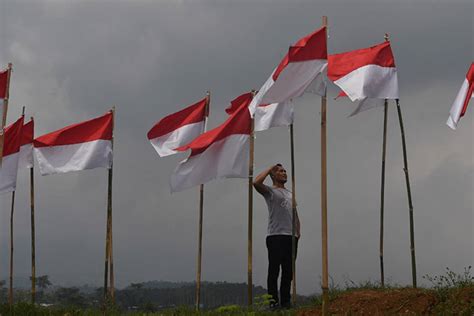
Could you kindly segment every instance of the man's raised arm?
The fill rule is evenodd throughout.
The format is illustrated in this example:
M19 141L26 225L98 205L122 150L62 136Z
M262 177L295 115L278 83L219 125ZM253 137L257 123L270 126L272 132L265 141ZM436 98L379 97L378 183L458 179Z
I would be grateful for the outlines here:
M266 178L271 172L274 166L271 167L262 172L259 175L258 174L254 180L253 185L256 190L261 194L264 195L268 194L269 192L264 182Z

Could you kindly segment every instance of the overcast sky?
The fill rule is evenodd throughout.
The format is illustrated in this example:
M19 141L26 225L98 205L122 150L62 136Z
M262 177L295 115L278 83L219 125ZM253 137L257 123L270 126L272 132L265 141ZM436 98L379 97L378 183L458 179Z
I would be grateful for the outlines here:
M398 70L414 206L418 281L424 274L441 274L446 266L457 272L474 263L474 189L473 110L469 110L454 133L445 125L452 102L474 57L474 3L470 1L184 1L20 1L0 0L0 65L14 62L8 121L14 121L26 105L26 116L35 116L37 136L104 113L116 105L114 169L114 259L117 286L149 280L194 281L197 246L198 188L170 195L168 185L169 174L186 155L159 158L145 136L148 130L161 118L203 98L207 89L212 91L210 127L217 126L226 116L224 109L235 96L260 87L294 41L320 27L323 14L329 16L329 53L337 53L381 43L385 32L389 32ZM329 272L335 283L379 280L379 217L383 108L377 108L347 119L356 105L346 100L332 100L338 91L331 83L328 104L328 168ZM100 286L103 275L107 171L100 169L43 177L36 171L37 275L49 274L54 284L73 285L88 283ZM296 100L295 132L297 193L302 230L297 266L297 291L305 295L319 290L321 270L320 195L320 97L308 94ZM247 282L247 190L245 178L211 182L205 188L203 279L211 281ZM395 105L390 102L387 158L385 236L385 274L392 283L410 284L409 222L400 133ZM15 277L30 276L29 173L24 169L19 172L15 218ZM289 167L289 137L287 128L278 128L256 135L255 172L279 162ZM254 283L266 286L267 253L265 245L267 210L263 198L254 194ZM8 278L8 257L10 194L0 196L0 279Z

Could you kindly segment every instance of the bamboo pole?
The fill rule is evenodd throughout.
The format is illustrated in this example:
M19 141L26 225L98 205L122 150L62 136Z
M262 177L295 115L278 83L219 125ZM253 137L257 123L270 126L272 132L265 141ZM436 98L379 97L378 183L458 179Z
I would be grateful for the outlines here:
M290 135L290 141L291 163L291 168L292 190L292 280L292 305L295 306L296 304L296 221L297 215L295 186L296 188L295 175L295 170L294 147L294 133L293 122L289 127Z
M31 296L32 304L35 304L36 296L36 277L35 242L35 220L34 185L34 170L33 165L30 169L30 196L31 218L31 261L32 265L31 286Z
M379 255L380 259L381 279L381 286L384 287L384 263L383 259L384 249L384 204L385 180L385 175L386 153L387 131L388 107L388 103L386 98L384 101L384 122L383 139L382 160L381 183L380 221L380 234Z
M415 248L414 233L414 229L413 206L411 192L408 165L407 154L405 137L404 128L401 110L399 99L396 99L396 103L401 133L403 153L404 165L404 169L407 191L408 202L409 208L410 230L410 247L411 257L412 279L413 288L417 288L416 265Z
M11 204L10 225L10 257L9 278L9 286L8 299L10 307L11 308L13 304L13 266L14 244L14 229L13 224L14 212L15 200L15 196L16 188L12 193ZM23 117L25 112L25 108L23 105L22 111L22 115Z
M380 211L380 227L379 250L380 270L381 276L380 281L382 289L385 285L384 280L384 217L384 211L385 189L385 177L386 155L387 133L388 107L388 102L386 98L384 101L384 121L383 140L382 159L381 182L381 188ZM385 33L384 38L385 42L389 40L389 35Z
M113 228L112 195L112 179L113 171L111 167L110 178L110 183L108 187L108 204L110 208L110 232L109 230L110 237L109 241L110 243L109 250L110 278L109 285L110 297L112 303L115 304L115 283L114 272L113 249ZM115 120L115 106L113 106L112 111L113 118L112 123L112 131L114 130ZM112 152L114 145L114 139L112 136ZM113 168L113 163L112 166Z
M115 304L115 290L114 273L113 252L113 223L112 212L111 215L110 222L111 220L110 229L110 246L109 257L110 270L109 277L110 277L109 281L109 285L110 299L113 304Z
M4 100L2 115L2 119L0 129L0 165L1 167L3 155L4 133L4 128L6 125L8 107L9 99L9 92L10 82L12 70L12 63L8 63L7 74L6 92Z
M329 307L328 264L328 234L327 211L327 147L326 141L327 137L326 130L326 116L327 94L327 88L325 88L324 96L321 97L321 223L322 227L321 231L322 235L322 296L323 300L322 307L322 315L328 315ZM322 16L322 24L327 27L328 23L327 16Z
M200 187L199 213L198 230L198 247L196 281L195 306L196 310L200 309L201 285L202 256L202 242L203 220L204 194L204 184L201 184ZM205 113L206 113L204 126L203 133L205 133L207 129L207 125L209 112L210 98L210 93L211 92L207 91L206 96L206 106Z
M105 264L104 271L104 287L103 292L104 308L106 308L107 304L108 285L109 269L111 254L111 241L112 235L111 236L112 223L112 189L113 167L113 161L111 166L108 170L108 184L107 207L106 234ZM115 107L113 107L111 111L112 111L113 121L115 117ZM112 151L114 143L112 135ZM112 131L114 126L114 121L113 124Z
M254 125L254 119L252 116L251 121L250 141L249 146L249 164L248 187L248 306L253 306L253 297L252 288L253 284L252 275L252 265L253 257L252 259L253 251L252 247L253 243L253 180L254 158L254 144L255 140ZM254 96L257 91L254 90L252 92Z
M13 304L13 254L14 250L13 233L13 217L14 213L15 195L15 191L12 192L11 204L10 225L10 257L9 278L9 286L8 299L10 308L12 308Z

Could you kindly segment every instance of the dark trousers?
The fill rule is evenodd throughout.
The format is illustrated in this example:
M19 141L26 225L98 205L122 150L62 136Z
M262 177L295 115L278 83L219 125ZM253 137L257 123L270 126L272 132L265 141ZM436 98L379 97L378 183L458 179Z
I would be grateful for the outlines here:
M292 236L286 235L274 235L272 236L267 236L266 241L268 252L268 259L269 263L268 268L267 284L268 294L272 296L276 303L280 302L281 307L290 305L290 293L292 278ZM280 266L282 271L281 275L280 290L280 301L278 294L278 276L279 278ZM297 251L298 240L296 238L296 249Z

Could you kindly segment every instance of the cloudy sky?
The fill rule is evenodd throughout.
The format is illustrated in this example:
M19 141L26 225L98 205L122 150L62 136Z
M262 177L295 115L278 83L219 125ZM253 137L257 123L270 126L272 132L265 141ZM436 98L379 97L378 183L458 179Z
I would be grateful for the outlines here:
M194 281L197 238L198 188L170 195L168 185L169 175L183 156L159 158L147 140L146 133L158 119L202 99L208 89L212 92L210 127L216 126L225 119L224 109L234 97L261 86L292 43L320 26L323 14L329 17L329 52L334 53L370 46L383 41L384 32L389 33L398 68L414 205L418 277L442 273L446 266L457 272L474 263L474 187L473 112L469 110L455 133L445 125L451 104L474 57L474 5L472 1L208 1L20 1L0 0L0 66L13 61L9 121L15 120L26 105L26 115L36 117L36 136L101 114L116 105L114 176L114 255L117 286L148 280ZM347 119L355 105L346 100L333 100L337 90L332 84L329 88L328 117L328 166L329 270L334 282L379 280L378 260L380 179L383 109L378 108ZM79 173L41 177L36 170L37 274L48 274L55 284L72 285L87 283L100 285L103 274L107 171L98 169ZM297 264L298 291L307 294L318 291L321 272L320 203L320 99L313 95L305 95L296 101L296 159L297 195L303 235ZM247 282L247 187L244 178L210 182L206 187L204 226L203 279L211 281ZM394 283L410 284L409 222L399 126L394 104L390 104L386 180L385 277ZM15 277L27 277L30 273L29 183L27 170L19 171L15 222ZM286 127L260 133L256 140L256 172L278 162L289 165L289 136ZM267 258L265 244L267 212L263 198L255 194L254 209L254 283L265 286ZM0 279L8 277L8 242L10 194L0 196Z

